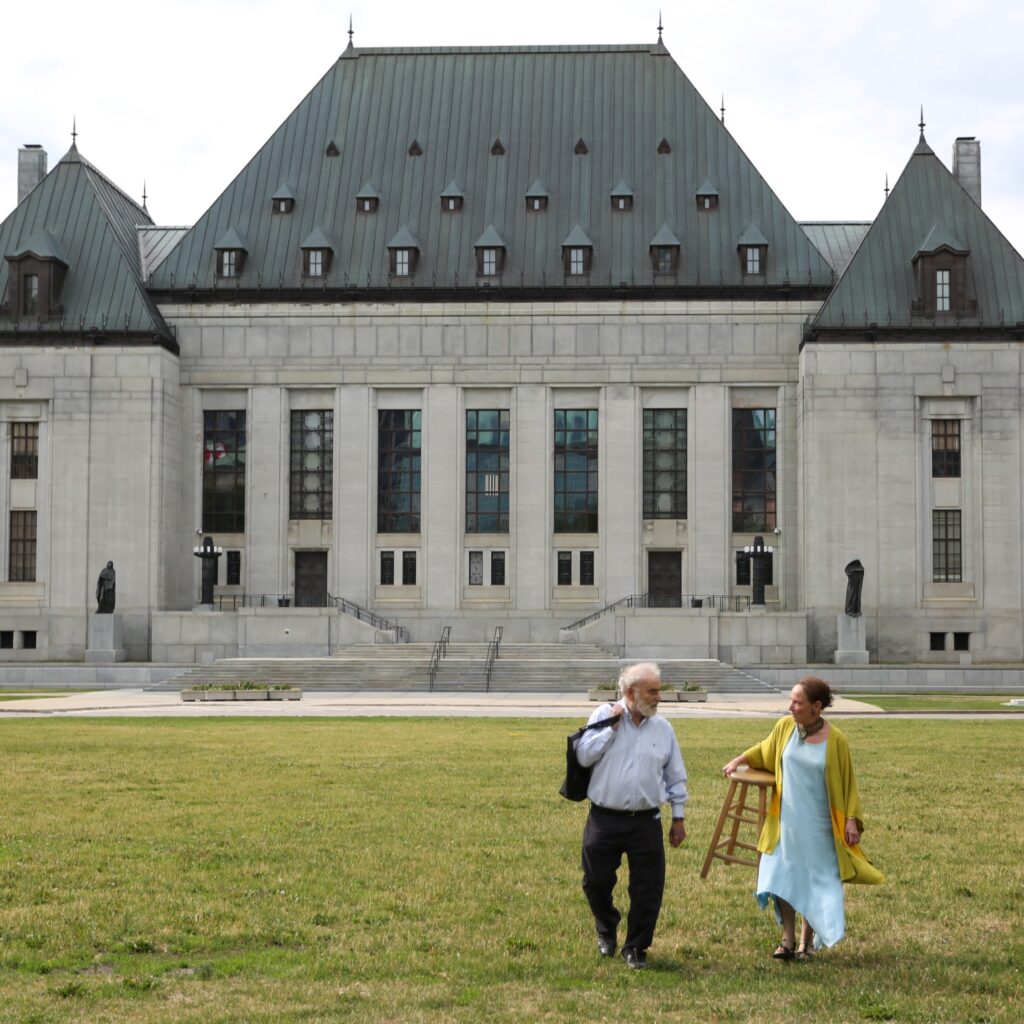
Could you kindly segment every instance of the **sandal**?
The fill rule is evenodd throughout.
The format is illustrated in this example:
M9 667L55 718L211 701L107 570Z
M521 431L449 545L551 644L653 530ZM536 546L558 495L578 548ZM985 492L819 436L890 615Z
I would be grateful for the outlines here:
M801 943L797 949L794 957L799 961L804 962L810 962L814 957L815 953L812 945Z
M793 947L782 941L772 954L772 958L777 960L788 961L793 960L796 955Z

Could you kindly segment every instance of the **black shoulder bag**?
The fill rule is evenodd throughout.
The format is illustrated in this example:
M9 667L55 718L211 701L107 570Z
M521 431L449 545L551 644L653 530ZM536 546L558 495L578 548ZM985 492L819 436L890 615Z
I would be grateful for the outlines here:
M580 728L567 737L566 758L566 774L559 791L562 796L571 801L578 802L586 798L593 766L581 766L576 757L576 744L585 732L593 729L609 727L622 717L622 711L614 715Z

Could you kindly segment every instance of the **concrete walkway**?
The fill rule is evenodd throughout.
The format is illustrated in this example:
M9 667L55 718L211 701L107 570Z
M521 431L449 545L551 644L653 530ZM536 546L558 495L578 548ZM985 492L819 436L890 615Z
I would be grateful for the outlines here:
M310 691L299 701L252 701L197 703L184 703L177 692L147 692L139 688L82 692L52 697L38 697L0 702L0 718L49 717L261 717L306 716L314 717L389 716L544 717L585 719L597 705L579 693L493 693L346 692ZM788 695L746 695L710 694L707 703L662 702L659 713L668 718L777 718L787 713ZM855 715L884 714L878 707L838 696L830 714Z

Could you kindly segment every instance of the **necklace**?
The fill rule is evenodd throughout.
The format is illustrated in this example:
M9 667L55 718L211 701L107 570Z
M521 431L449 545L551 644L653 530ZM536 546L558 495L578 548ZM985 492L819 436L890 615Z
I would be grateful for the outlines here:
M808 737L812 736L821 730L825 724L824 718L820 716L815 722L808 726L798 725L798 734L800 743L804 743Z

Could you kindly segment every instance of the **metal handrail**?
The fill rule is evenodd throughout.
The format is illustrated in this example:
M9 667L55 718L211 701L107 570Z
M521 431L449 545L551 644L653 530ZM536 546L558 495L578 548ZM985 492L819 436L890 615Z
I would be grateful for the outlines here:
M652 603L650 594L634 594L617 600L573 623L563 628L574 630L597 620L606 614L622 607L659 608L707 608L722 612L732 611L741 612L749 610L751 603L750 595L680 595L679 603L668 604L662 603L663 598L656 598L656 603Z
M452 626L446 624L442 629L441 635L439 639L435 641L432 651L431 658L428 667L428 689L432 692L434 683L441 661L446 655Z
M393 633L397 642L408 642L408 633L406 628L373 612L345 598L331 595L325 592L323 603L298 605L294 594L228 594L215 596L214 605L218 610L236 611L240 608L294 607L328 607L336 609L367 623L379 630Z
M503 632L503 627L497 626L494 631L493 637L488 646L485 670L485 690L489 693L490 681L494 663L498 656Z

